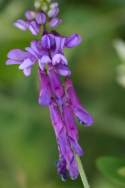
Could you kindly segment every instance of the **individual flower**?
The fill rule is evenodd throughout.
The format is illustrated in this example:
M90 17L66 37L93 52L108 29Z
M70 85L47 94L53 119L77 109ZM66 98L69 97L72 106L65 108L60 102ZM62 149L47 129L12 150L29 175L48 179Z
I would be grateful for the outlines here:
M68 133L63 120L57 104L54 102L53 101L49 108L50 110L51 118L54 130L55 130L56 137L59 149L59 154L61 157L58 162L57 165L57 170L60 176L64 179L66 178L65 176L67 173L68 170L70 176L73 180L77 178L79 173L78 170L77 162L76 162L73 150L70 143Z
M29 76L31 74L31 70L34 63L35 63L35 59L33 55L28 52L23 51L19 49L13 49L15 50L11 50L8 54L8 58L9 58L6 63L8 65L17 64L19 65L19 69L22 70L23 70L23 71L25 75L25 76Z
M14 23L15 26L20 29L24 31L28 30L29 29L33 35L37 35L40 31L41 27L42 26L46 24L46 18L47 20L45 13L41 11L42 12L36 12L28 10L25 14L25 18L26 18L25 20L19 19Z
M76 93L72 82L71 79L67 79L65 82L65 86L68 100L70 101L71 107L73 111L73 112L80 122L80 123L86 125L84 126L89 126L93 123L93 119L90 115L81 104L78 97Z

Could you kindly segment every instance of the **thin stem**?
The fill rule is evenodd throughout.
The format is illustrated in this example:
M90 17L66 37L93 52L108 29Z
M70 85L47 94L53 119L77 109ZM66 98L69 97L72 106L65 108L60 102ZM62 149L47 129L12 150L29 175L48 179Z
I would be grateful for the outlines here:
M83 167L82 163L79 156L77 155L76 154L76 158L78 165L78 167L80 175L84 188L90 188L86 175L84 170Z

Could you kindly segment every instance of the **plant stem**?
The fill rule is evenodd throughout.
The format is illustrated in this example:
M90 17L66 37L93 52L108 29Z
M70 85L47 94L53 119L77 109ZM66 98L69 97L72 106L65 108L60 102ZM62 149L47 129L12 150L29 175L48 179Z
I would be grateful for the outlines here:
M84 170L83 167L82 163L79 156L77 155L76 154L76 158L78 165L78 167L80 175L84 188L90 188L86 175Z

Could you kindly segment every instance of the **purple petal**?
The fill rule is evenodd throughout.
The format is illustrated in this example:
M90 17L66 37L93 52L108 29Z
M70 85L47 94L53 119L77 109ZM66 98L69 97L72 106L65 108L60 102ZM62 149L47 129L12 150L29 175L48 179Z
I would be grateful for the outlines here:
M24 31L28 29L28 23L25 21L20 19L18 20L13 24L16 26L16 27Z
M77 140L78 138L78 132L75 122L73 113L71 109L73 109L68 105L63 105L63 113L66 126L68 134L68 136L72 138L73 139Z
M66 160L62 157L60 157L59 161L57 163L57 171L60 176L62 181L66 181L67 179L67 173L66 164Z
M41 91L40 93L39 100L39 104L43 106L48 106L50 103L51 102L50 97L48 94L47 88L46 90Z
M28 10L27 12L26 10L25 16L27 19L27 20L31 21L31 20L35 19L36 15L37 14L33 11Z
M77 178L79 174L78 169L77 163L75 159L74 154L73 152L68 138L66 129L64 124L62 120L62 117L57 104L54 102L53 101L49 107L51 116L51 118L53 126L56 136L59 147L59 151L61 156L62 156L60 160L57 164L57 168L58 172L65 181L66 177L66 170L68 170L70 175L70 176L73 180ZM62 158L63 160L63 161L61 160Z
M36 43L37 53L40 54L41 54L41 51L43 51L42 44L41 45L41 40L37 40Z
M39 100L39 104L45 106L46 106L50 105L52 96L52 92L51 89L48 75L44 72L40 70L39 72L40 80L40 89Z
M27 77L31 75L31 68L27 68L23 70L25 76Z
M55 36L56 48L57 52L59 50L60 51L61 50L62 51L63 50L65 46L65 42L66 38L64 37L59 36Z
M68 67L68 66L61 64L59 64L55 66L56 72L62 76L70 76L71 74L71 72L69 68Z
M39 60L39 66L41 70L44 70L46 64L52 63L51 62L51 60L49 56L45 55Z
M46 34L42 37L41 44L42 42L42 47L46 50L54 47L55 43L55 39L54 35L50 34Z
M54 18L50 20L49 25L49 26L53 28L53 27L57 27L58 25L62 23L62 20L58 18Z
M55 7L51 9L50 10L48 13L48 15L50 18L55 17L59 14L59 8L57 7Z
M47 64L51 63L51 60L49 56L45 55L41 58L41 63L43 64Z
M73 157L71 164L70 163L69 167L68 171L69 169L69 174L72 180L76 180L78 178L79 174L79 172L77 162L74 156Z
M52 3L51 3L50 7L51 9L59 7L59 4L56 2Z
M48 74L49 74L50 81L52 89L54 93L58 98L63 96L64 94L64 90L61 82L58 75L53 68L49 68Z
M33 55L37 60L38 56L31 47L27 47L26 50L28 52L32 55Z
M26 52L19 49L13 49L15 50L11 50L8 54L8 58L16 61L22 61L29 56L29 53Z
M73 107L72 106L74 113L79 120L80 122L81 123L85 125L89 126L93 124L93 119L91 115L82 107L79 100L77 96L71 80L66 80L65 83L65 87L68 99Z
M6 65L9 65L20 64L21 62L13 60L10 60L10 59L6 61Z
M73 141L75 140L70 139L70 142L74 151L75 151L78 156L83 156L84 152L80 145L79 145L78 141Z
M69 137L70 143L71 144L73 149L74 149L74 153L75 152L80 156L84 155L83 154L83 151L79 144L78 143L78 132L75 121L73 112L72 111L72 107L68 105L63 105L63 112L65 123L67 129L67 133Z
M50 40L49 35L44 35L42 38L42 42L41 40L42 44L42 47L45 49L50 49L51 45L51 41Z
M46 15L43 13L38 13L36 17L36 20L38 24L45 24L46 22Z
M58 105L53 101L52 102L49 107L52 124L56 135L57 141L60 136L60 134L63 130L64 125L62 121L61 115L59 111Z
M38 24L34 21L32 21L29 25L29 29L33 35L37 35L39 33L40 29Z
M61 64L68 65L68 62L65 56L61 54L57 54L53 56L52 61L53 66L54 65Z
M72 82L71 79L69 79L65 81L65 87L67 94L67 96L71 103L74 107L79 106L81 105L78 97L76 93Z
M42 64L40 60L38 60L39 67L41 71L45 71L46 66L44 65L46 64Z
M38 54L42 53L41 52L38 47L39 42L37 41L32 41L31 43L31 47L32 49L38 58Z
M35 63L33 62L29 59L26 59L19 67L20 70L22 70L26 69L30 67L33 67L31 66Z
M55 101L52 101L51 105L49 106L51 118L54 130L56 135L57 141L59 145L60 151L64 157L67 163L70 163L70 161L72 158L72 151L68 141L68 138L66 132L65 126L63 120L62 122L62 117L58 106Z
M69 37L67 37L65 44L66 47L68 48L72 48L79 45L80 44L82 40L81 36L77 34L74 34Z
M75 109L74 107L74 112L77 118L79 119L80 123L84 125L85 126L91 126L93 123L93 118L92 117L84 108L80 107L76 107Z

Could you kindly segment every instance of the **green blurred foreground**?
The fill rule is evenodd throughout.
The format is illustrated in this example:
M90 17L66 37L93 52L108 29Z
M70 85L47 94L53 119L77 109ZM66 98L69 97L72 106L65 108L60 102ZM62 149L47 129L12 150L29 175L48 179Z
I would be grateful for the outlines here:
M80 135L80 142L85 150L85 155L82 159L88 178L92 188L125 188L125 96L125 89L120 86L116 81L116 67L119 65L120 61L113 46L113 41L117 38L125 38L125 0L85 0L87 1L79 0L60 0L62 12L61 16L64 20L64 24L58 30L67 35L74 32L81 34L84 38L84 44L73 50L66 51L73 74L74 83L81 99L89 111L93 114L95 121L94 126L87 129L79 125ZM57 188L74 187L83 188L80 179L73 182L69 180L65 183L61 182L59 178L56 174L56 160L58 160L57 148L55 138L49 117L48 109L39 107L37 102L38 90L38 84L37 71L34 70L32 77L26 79L20 71L18 71L17 66L8 67L4 65L8 51L13 48L23 48L27 46L32 37L29 32L24 33L13 27L12 23L19 17L23 16L24 10L32 6L31 0L1 0L0 3L0 188Z

